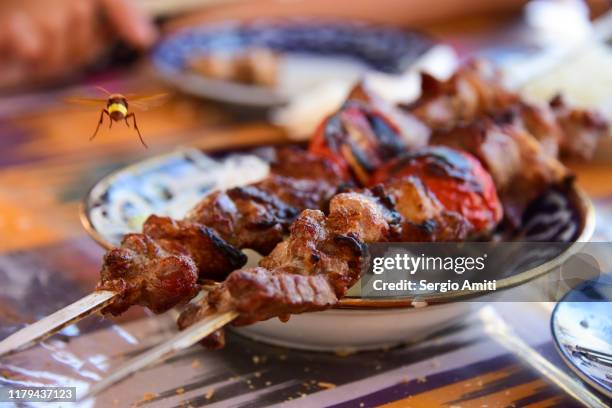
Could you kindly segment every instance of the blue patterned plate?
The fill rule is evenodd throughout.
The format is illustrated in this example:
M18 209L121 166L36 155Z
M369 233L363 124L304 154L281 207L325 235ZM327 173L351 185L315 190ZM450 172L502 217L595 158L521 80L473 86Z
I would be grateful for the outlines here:
M323 81L337 78L345 80L349 77L357 79L368 71L396 74L400 74L435 43L422 33L404 31L384 26L358 22L336 22L298 19L280 20L257 20L249 22L228 22L187 28L165 38L154 51L152 57L154 67L164 79L183 91L194 95L231 103L256 106L271 106L284 103L290 97ZM225 55L250 49L264 49L281 56L277 87L251 85L208 77L188 69L188 64L193 58L210 55Z

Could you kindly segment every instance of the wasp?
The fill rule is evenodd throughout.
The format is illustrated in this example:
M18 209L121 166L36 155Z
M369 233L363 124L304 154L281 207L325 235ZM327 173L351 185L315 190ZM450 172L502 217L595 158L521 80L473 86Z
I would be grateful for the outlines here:
M95 87L106 95L104 98L69 98L68 102L82 105L97 106L105 105L101 110L99 120L95 130L89 141L93 140L96 136L100 128L104 121L104 116L108 117L109 125L109 130L114 122L124 121L127 127L130 127L129 119L132 119L132 126L138 135L141 143L145 148L148 148L138 127L135 113L130 109L133 107L139 110L146 110L157 106L164 102L168 98L168 93L161 93L150 95L130 95L129 97L119 93L112 93L101 87Z

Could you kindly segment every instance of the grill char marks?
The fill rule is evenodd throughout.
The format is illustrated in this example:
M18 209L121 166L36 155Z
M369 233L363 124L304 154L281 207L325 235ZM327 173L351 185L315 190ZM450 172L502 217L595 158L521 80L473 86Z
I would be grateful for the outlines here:
M241 314L233 323L237 325L244 325L275 317L287 318L292 314L323 310L333 306L360 277L365 258L365 242L384 241L390 237L390 227L385 218L384 211L376 199L354 192L338 194L330 201L330 212L327 217L320 210L304 210L292 226L290 236L275 248L270 255L262 259L259 267L242 269L232 272L224 282L212 289L198 305L193 305L182 314L178 322L180 328L184 328L213 313L235 310ZM215 348L222 347L223 334L216 333L204 341L204 345Z
M386 162L413 147L410 140L398 123L404 126L403 119L389 110L385 111L382 107L382 103L373 100L359 87L351 95L338 112L326 119L315 133L309 147L310 151L334 161L347 176L351 174L364 185L373 172Z
M201 201L187 217L192 220L213 228L227 241L239 248L251 248L263 254L269 253L288 231L288 227L302 210L308 208L323 208L341 183L345 182L336 166L331 162L299 149L285 148L277 152L278 160L272 163L270 176L258 183L211 194Z
M201 224L188 221L175 221L169 218L151 215L143 227L143 233L153 239L170 253L181 253L191 257L198 268L198 276L210 279L222 279L231 271L242 266L247 260L246 256L239 250L225 241L212 229Z
M269 177L259 183L209 195L182 221L175 223L162 217L153 217L145 223L145 232L126 237L124 244L107 255L99 288L120 291L119 302L106 310L118 313L131 303L149 306L155 311L162 311L193 296L197 279L222 279L245 260L238 249L251 248L269 256L259 266L272 273L289 273L306 276L329 273L325 266L335 259L344 259L339 265L352 270L361 248L370 239L355 232L335 233L326 239L315 236L305 240L302 250L295 241L300 235L290 226L299 214L316 219L315 214L301 211L308 209L327 211L329 200L339 189L350 193L334 197L335 203L348 196L347 207L374 202L386 223L385 239L421 241L461 240L489 233L503 216L497 192L505 204L504 212L511 224L518 225L525 207L545 190L568 181L572 177L557 158L557 154L586 157L591 154L598 139L608 131L607 123L594 113L570 108L558 97L548 105L534 105L522 101L517 94L504 89L495 70L482 62L463 65L447 82L423 75L422 97L403 113L376 100L361 86L355 88L341 109L322 123L307 151L296 149L279 150ZM311 225L312 231L327 231L331 219L347 223L347 227L361 231L360 215L339 219L331 208L327 219ZM477 157L494 179L469 155L434 147L412 154L406 152L422 148L431 134L431 143L463 149ZM341 274L328 282L338 297L354 277L341 268ZM353 176L364 189L351 191ZM258 270L251 282L260 282L262 270ZM352 255L335 256L350 250ZM278 284L291 282L275 278ZM158 300L153 292L160 287ZM289 240L281 241L289 231ZM283 249L291 254L283 257Z
M104 261L106 265L101 274L104 283L99 285L97 289L111 290L119 293L112 304L104 309L104 313L119 315L133 305L141 305L149 308L156 313L161 313L178 304L185 303L185 299L190 299L198 293L199 289L197 282L197 269L190 258L184 256L160 253L155 249L156 255L150 255L145 259L139 259L134 251L122 247L110 251L106 256ZM141 276L140 269L148 269L150 277L158 273L164 276L163 280ZM156 285L155 281L164 284ZM148 239L141 237L143 241Z
M109 290L120 293L111 304L102 311L116 315L123 313L132 305L140 305L148 308L156 313L161 313L179 304L186 303L199 292L199 279L222 279L230 272L244 265L248 258L238 249L224 241L214 230L201 224L188 221L176 221L169 218L151 215L143 225L143 233L126 235L120 247L113 249L106 253L97 290Z
M457 241L463 240L474 234L474 227L466 218L455 212L447 210L431 191L425 187L420 179L413 175L385 183L385 190L396 202L396 211L402 215L400 228L396 229L397 233L396 241L407 242L424 242Z

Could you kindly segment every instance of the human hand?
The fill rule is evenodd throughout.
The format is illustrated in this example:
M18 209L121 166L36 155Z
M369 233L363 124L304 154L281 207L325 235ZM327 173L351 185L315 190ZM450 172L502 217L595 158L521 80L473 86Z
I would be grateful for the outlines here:
M154 42L157 33L149 17L140 11L132 0L5 0L0 3L0 85L16 85L23 82L57 78L75 71L99 57L113 41L119 38L137 49L145 49Z

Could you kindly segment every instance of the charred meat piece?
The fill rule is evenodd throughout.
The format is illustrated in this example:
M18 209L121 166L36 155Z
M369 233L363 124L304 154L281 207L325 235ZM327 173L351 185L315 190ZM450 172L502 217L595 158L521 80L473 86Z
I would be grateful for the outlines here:
M181 221L176 221L169 218L151 215L143 226L143 234L154 240L163 248L172 253L181 253L191 257L198 268L198 276L210 279L222 279L231 271L243 265L246 261L246 256L239 250L222 239L215 230L196 222L187 220Z
M541 145L541 149L542 153L555 158L559 156L559 151L564 135L555 115L547 106L535 105L519 101L514 105L509 107L501 113L497 113L489 116L485 116L480 120L491 121L499 125L512 125L520 128L524 130L536 139ZM464 126L468 123L463 123L458 126Z
M503 203L507 220L515 227L519 224L523 211L530 202L552 186L561 184L570 176L569 172L557 158L559 151L569 152L567 142L583 135L586 144L600 138L603 124L585 111L574 111L572 122L578 130L570 132L571 125L564 123L563 117L568 115L560 100L550 105L558 108L530 104L520 99L519 95L509 91L502 86L499 73L483 61L474 61L463 66L448 81L441 81L425 76L422 86L423 96L409 108L411 113L429 125L433 130L430 140L431 145L444 145L464 150L476 156L491 174ZM593 122L577 119L582 115L593 118Z
M504 211L507 218L515 227L519 224L523 211L530 202L552 186L564 183L571 175L566 167L555 158L543 152L543 147L533 136L519 126L509 124L499 125L490 120L483 120L478 122L445 130L441 130L432 134L431 145L444 145L464 150L476 156L490 173L504 205Z
M188 215L188 219L213 228L228 242L238 248L250 248L264 254L269 253L288 231L288 227L302 210L309 208L316 209L323 208L341 184L350 182L341 176L340 169L332 162L297 148L285 148L277 151L277 159L272 163L270 176L260 182L251 185L213 193L204 198Z
M556 95L547 105L539 105L527 103L522 101L507 109L504 113L495 115L494 119L502 125L504 122L520 126L533 136L542 146L542 151L552 157L587 159L591 158L599 141L609 135L609 126L606 120L597 112L584 109L579 109L569 106L560 95Z
M501 77L498 71L490 64L481 60L474 60L462 65L447 81L441 81L425 73L421 74L421 95L414 103L403 107L433 129L451 128L462 122L470 122L482 116L503 112L521 101L518 95L505 89L501 83Z
M418 173L424 171L409 160L404 163L408 170L404 172L401 166L393 168L399 175L389 181L372 187L338 194L331 199L327 216L319 210L304 210L291 226L288 238L278 244L272 252L261 260L258 267L233 271L224 282L214 288L197 304L191 306L179 318L179 327L184 328L213 313L234 310L241 314L233 324L244 325L275 317L285 320L292 314L323 310L333 306L359 278L363 269L367 243L404 240L409 241L463 240L475 231L471 223L460 213L447 209L427 184L435 178L420 178ZM472 189L477 192L489 190L492 180L472 158L468 170L477 172L472 176L463 175L462 179L470 180ZM223 346L223 334L218 332L202 342L207 347L218 348ZM424 157L452 153L449 148L436 148L423 154ZM484 211L500 208L495 195L490 202L481 201ZM468 184L461 181L456 188L463 188ZM476 209L471 207L468 216ZM434 163L439 158L431 158Z
M160 313L177 304L190 299L199 292L198 277L198 270L192 258L185 254L167 252L161 246L148 236L141 234L129 234L124 237L121 247L110 250L105 256L98 290L110 290L119 293L114 302L103 311L106 313L119 314L136 304L150 308L154 312Z
M111 305L104 309L103 313L121 314L132 305L142 305L157 313L161 313L177 305L188 301L199 292L198 281L203 278L212 279L222 279L230 272L244 265L248 258L238 249L224 241L214 230L201 224L188 221L176 221L169 218L152 215L144 223L142 233L125 235L120 247L110 250L105 256L101 273L101 278L97 286L97 290L110 290L119 293Z

